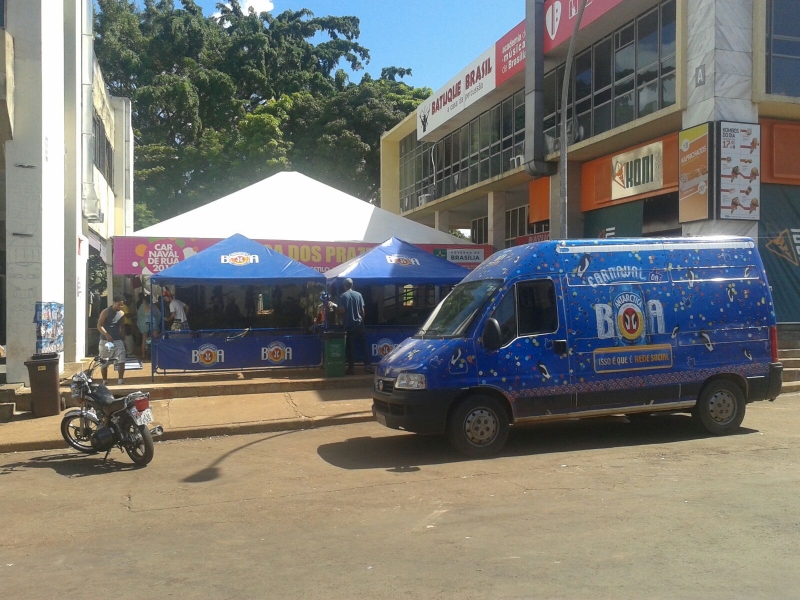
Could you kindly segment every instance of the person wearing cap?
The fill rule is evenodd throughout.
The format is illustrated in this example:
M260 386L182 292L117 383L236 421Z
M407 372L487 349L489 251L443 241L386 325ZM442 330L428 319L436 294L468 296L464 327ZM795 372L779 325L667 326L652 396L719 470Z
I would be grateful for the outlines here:
M370 373L374 372L370 365L370 357L364 329L364 301L362 295L353 289L353 280L347 277L342 285L346 291L339 296L338 305L339 316L343 317L346 333L346 353L348 364L346 374L354 375L354 344L359 343L363 349L365 372Z
M164 299L169 304L169 316L164 320L171 324L169 328L173 331L189 330L187 316L189 306L181 301L168 290L166 288L163 293Z
M125 314L122 309L124 305L125 299L123 295L117 293L113 298L113 304L101 312L98 320L97 329L101 335L99 346L99 354L100 358L116 363L118 371L118 384L122 385L124 376L126 359L126 353L123 338L124 334L123 329ZM107 379L108 362L100 368L104 384Z

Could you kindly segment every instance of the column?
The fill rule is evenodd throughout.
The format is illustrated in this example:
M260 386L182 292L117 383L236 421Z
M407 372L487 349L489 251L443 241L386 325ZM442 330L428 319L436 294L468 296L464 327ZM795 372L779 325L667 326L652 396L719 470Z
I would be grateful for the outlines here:
M560 196L560 173L552 174L550 182L550 240L584 238L583 223L583 214L581 210L581 163L567 162L568 188L567 225L566 237L561 230L562 226L562 214L565 209Z
M435 229L448 233L451 231L450 216L450 211L435 211Z
M49 0L11 0L6 3L7 29L15 41L16 107L14 140L6 143L6 189L7 207L6 228L7 250L7 382L28 382L27 370L23 363L36 349L36 337L33 322L35 303L39 301L64 302L65 271L64 266L64 60L63 3Z
M506 201L506 193L502 191L498 192L489 192L488 197L488 238L487 243L493 246L495 251L500 250L505 248L505 223Z
M81 196L82 192L81 77L82 42L81 37L81 18L87 2L79 0L64 0L64 110L65 156L64 231L65 307L64 362L77 362L85 356L87 321L87 262L89 254L88 238L84 235Z

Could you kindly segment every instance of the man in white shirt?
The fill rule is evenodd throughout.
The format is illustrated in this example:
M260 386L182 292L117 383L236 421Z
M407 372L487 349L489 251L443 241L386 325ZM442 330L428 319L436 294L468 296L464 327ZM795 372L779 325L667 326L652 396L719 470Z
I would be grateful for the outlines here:
M188 330L189 328L187 317L189 306L184 303L175 297L170 291L165 289L164 292L164 300L169 303L169 316L165 319L170 325L170 330L175 331Z

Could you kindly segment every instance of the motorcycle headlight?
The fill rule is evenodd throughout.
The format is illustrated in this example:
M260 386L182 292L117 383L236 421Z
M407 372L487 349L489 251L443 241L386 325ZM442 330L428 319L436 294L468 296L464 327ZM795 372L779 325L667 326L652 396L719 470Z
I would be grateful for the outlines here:
M399 374L395 383L395 389L399 389L422 390L426 389L426 378L424 374L406 373Z
M78 398L80 395L80 391L81 387L79 383L72 383L70 387L71 387L71 394L73 398Z

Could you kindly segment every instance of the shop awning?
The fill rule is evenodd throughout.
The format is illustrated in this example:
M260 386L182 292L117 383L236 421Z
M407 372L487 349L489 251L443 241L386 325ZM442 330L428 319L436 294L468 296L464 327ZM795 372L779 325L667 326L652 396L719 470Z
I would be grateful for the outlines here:
M317 271L270 249L240 234L236 234L218 243L151 277L153 283L164 284L191 285L213 284L246 285L268 284L270 285L314 282L325 283L325 277Z
M436 285L451 285L459 282L471 271L448 260L436 256L396 237L395 236L366 253L355 258L326 272L325 276L329 283L337 283L346 278L352 278L357 285L421 285L425 284Z

